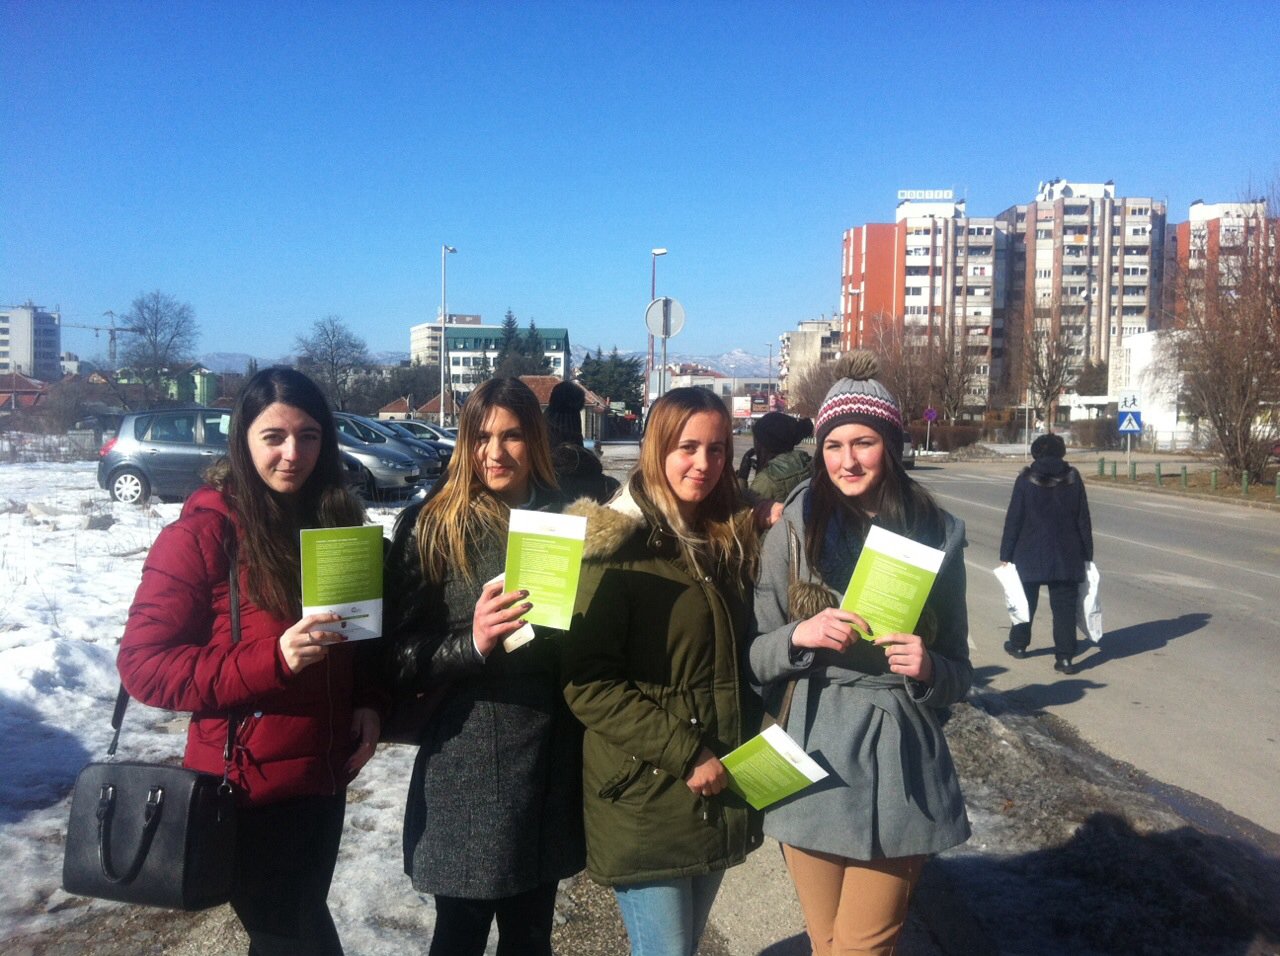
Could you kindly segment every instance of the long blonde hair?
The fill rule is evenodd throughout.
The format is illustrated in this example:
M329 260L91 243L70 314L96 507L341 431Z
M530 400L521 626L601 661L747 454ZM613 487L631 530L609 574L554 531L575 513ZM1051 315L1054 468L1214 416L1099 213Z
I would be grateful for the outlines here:
M515 378L492 378L471 392L461 411L457 443L446 476L419 512L416 526L419 561L426 577L442 582L452 568L458 570L467 581L474 584L474 573L467 546L476 535L505 532L510 508L487 488L476 459L479 437L493 408L504 408L519 420L529 454L531 485L552 489L557 487L544 420L537 397L527 385Z
M733 577L740 578L753 572L757 543L753 525L741 514L743 505L730 461L732 449L732 421L722 401L711 392L698 388L676 388L665 394L651 406L638 466L632 477L632 487L661 517L680 541L687 561L696 569L722 569ZM719 419L726 457L725 466L707 497L697 505L693 522L685 522L679 511L679 502L666 477L666 458L677 446L687 422L698 413L711 413Z

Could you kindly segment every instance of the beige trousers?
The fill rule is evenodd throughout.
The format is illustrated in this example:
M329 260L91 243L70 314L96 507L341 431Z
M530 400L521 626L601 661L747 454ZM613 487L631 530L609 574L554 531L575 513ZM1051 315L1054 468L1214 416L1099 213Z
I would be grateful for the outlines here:
M800 901L814 956L891 956L906 916L911 893L920 875L926 856L860 861L783 845L783 853Z

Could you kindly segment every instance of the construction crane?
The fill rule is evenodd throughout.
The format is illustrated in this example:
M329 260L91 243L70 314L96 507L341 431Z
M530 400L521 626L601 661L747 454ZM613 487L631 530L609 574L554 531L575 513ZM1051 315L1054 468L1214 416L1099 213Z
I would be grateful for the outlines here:
M65 322L60 324L65 327L85 329L95 331L95 339L99 332L108 332L108 356L112 374L117 370L116 362L117 358L117 333L139 333L143 330L130 326L119 326L115 325L116 315L113 310L108 310L102 314L110 319L110 324L106 326L91 325Z

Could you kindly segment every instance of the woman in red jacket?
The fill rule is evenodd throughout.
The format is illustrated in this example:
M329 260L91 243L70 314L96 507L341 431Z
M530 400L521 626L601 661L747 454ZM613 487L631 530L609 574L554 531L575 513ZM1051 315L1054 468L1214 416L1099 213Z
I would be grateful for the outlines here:
M346 785L372 755L380 727L375 709L355 706L352 650L341 636L313 628L338 619L334 614L300 614L299 529L361 525L364 509L344 488L333 418L324 396L310 379L293 369L267 368L248 380L231 415L228 456L206 475L209 484L190 495L179 518L160 533L147 558L119 652L118 667L127 692L147 705L192 713L184 765L218 775L228 770L242 808L238 821L237 874L232 905L250 937L250 956L339 956L343 951L326 902L343 824ZM239 588L240 641L233 641L229 583L233 560ZM237 720L236 746L229 765L224 760L228 713Z

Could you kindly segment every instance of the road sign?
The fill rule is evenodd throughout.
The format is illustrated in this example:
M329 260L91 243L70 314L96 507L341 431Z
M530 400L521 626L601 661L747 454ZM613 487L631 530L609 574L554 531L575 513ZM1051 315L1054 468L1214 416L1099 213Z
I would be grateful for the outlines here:
M1142 406L1140 390L1135 389L1118 389L1117 402L1118 410L1121 415L1127 412L1131 412L1140 413Z
M1122 411L1119 417L1118 432L1121 434L1142 434L1141 411Z
M938 416L937 410L932 407L928 407L924 413L924 417L927 422L932 422L936 420Z
M651 334L664 339L675 336L682 330L685 320L685 311L679 302L669 297L661 297L653 300L646 310L645 323Z

